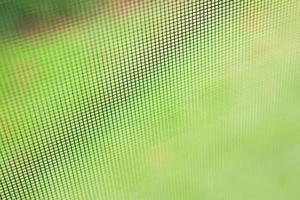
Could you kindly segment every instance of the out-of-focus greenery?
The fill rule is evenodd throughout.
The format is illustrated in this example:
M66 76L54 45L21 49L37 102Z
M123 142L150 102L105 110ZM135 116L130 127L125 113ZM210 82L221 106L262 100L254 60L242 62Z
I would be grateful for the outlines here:
M105 17L94 18L76 26L65 32L59 32L39 38L16 40L1 46L0 51L0 165L0 195L11 193L11 199L84 199L165 199L220 199L293 200L299 197L299 153L300 149L299 98L300 75L299 70L299 30L298 21L300 13L291 2L289 10L273 5L271 11L263 13L262 9L245 11L242 17L233 9L226 14L226 21L219 23L221 19L204 18L201 22L203 28L196 37L192 38L177 25L181 16L175 15L191 8L190 4L195 0L174 9L163 3L136 17L127 18L121 23L107 22ZM110 107L105 106L107 96L113 101L125 102ZM274 12L266 23L258 16L269 16L270 12ZM188 31L196 21L191 20L184 30ZM194 15L185 18L192 19ZM165 50L168 45L173 46Z
M52 22L62 17L68 16L72 16L76 14L80 11L93 3L101 2L101 0L47 0L41 0L43 1L35 0L4 0L0 2L0 28L1 32L12 33L17 30L18 30L31 23L39 22L40 23L47 23Z

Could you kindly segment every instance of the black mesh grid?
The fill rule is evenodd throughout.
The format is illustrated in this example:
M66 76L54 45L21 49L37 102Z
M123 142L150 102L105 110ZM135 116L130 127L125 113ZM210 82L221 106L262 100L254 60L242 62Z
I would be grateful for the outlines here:
M299 66L299 5L298 1L249 0L241 1L226 0L222 1L167 0L149 1L71 1L61 5L55 1L49 4L29 4L22 10L20 6L12 6L16 1L0 3L0 12L7 19L0 21L1 33L0 64L1 69L0 132L0 199L242 199L298 199L300 195L298 191L299 159L299 96L300 75ZM23 11L25 20L16 21L15 13ZM62 5L71 10L62 12Z

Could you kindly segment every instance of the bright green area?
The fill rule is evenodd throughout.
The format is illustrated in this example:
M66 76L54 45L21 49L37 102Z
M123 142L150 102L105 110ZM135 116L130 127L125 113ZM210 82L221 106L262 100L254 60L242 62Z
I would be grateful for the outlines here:
M117 21L105 15L94 17L75 24L65 32L59 32L36 38L3 42L0 50L1 110L0 176L1 180L0 195L8 192L10 184L26 188L22 199L102 199L154 199L273 199L297 199L300 195L298 188L300 172L299 163L300 100L299 41L299 5L295 0L290 3L275 4L268 9L261 8L259 2L252 8L259 13L244 17L250 20L248 25L239 14L242 8L236 7L226 15L225 20L218 23L213 14L208 18L205 32L188 36L175 25L178 19L179 8L191 9L190 3L170 9L174 12L169 14L170 6L162 3L159 7L150 7L140 13ZM109 103L112 113L106 115L101 108L102 99L113 94L113 90L123 95L127 102ZM133 71L139 67L145 71L139 85L124 85L124 79L131 80L142 71ZM173 41L182 42L164 55L162 45ZM71 138L79 134L78 144L56 143L67 137ZM7 179L17 174L21 177L33 177L38 186L27 180ZM44 159L50 163L37 165L35 159ZM50 160L57 157L63 159L57 163L51 164ZM176 40L176 34L182 34L182 40ZM18 191L11 195L18 199ZM112 79L121 80L120 85ZM149 65L152 70L142 68ZM34 170L28 166L38 166ZM51 157L51 152L58 155Z

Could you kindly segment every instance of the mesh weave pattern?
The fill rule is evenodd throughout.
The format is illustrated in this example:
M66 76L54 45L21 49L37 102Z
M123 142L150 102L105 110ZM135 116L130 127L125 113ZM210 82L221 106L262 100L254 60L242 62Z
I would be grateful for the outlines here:
M134 1L117 0L109 2L100 1L90 6L84 6L77 0L69 4L79 12L70 17L61 17L49 23L35 23L19 28L17 33L1 37L0 58L0 95L0 199L173 199L273 199L299 199L300 114L300 22L300 6L298 0L252 0L238 1L180 0ZM48 13L42 12L42 19L53 19ZM43 5L38 5L37 10L43 11ZM28 12L35 13L34 8L29 7ZM20 10L10 9L11 14Z

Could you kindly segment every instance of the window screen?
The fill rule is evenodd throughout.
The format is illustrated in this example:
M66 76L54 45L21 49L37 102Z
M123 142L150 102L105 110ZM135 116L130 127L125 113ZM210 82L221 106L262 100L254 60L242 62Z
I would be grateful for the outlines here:
M298 0L112 0L0 0L0 199L27 199L80 200L107 199L138 200L169 199L238 200L242 199L271 200L298 200L300 196L300 46L300 5Z

